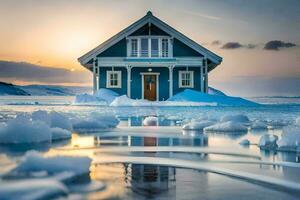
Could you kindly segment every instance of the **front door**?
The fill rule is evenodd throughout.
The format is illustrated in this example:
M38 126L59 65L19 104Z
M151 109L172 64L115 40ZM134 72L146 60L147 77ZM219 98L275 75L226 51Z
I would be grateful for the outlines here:
M156 101L157 97L156 98L157 88L157 79L156 75L144 75L144 99L146 99L152 101Z

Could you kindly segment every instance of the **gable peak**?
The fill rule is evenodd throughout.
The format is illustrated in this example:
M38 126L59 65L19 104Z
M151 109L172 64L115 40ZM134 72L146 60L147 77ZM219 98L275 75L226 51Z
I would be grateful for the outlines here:
M147 14L149 16L153 16L152 12L150 11L148 11Z

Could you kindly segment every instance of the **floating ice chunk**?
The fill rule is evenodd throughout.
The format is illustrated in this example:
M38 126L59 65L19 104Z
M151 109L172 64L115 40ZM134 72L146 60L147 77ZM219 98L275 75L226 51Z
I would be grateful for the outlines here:
M67 139L71 138L72 133L68 130L56 127L55 128L51 128L52 140L58 140Z
M120 96L119 94L111 90L103 88L101 88L94 96L97 98L104 100L109 104L113 101L114 101L115 98Z
M39 110L32 113L32 120L39 121L37 120L45 122L46 124L51 125L51 118L47 111Z
M89 115L89 116L83 118L78 118L73 120L73 128L76 130L96 130L103 129L114 128L118 125L119 121L118 120L115 116L111 115L105 115L98 113L94 112Z
M56 127L68 130L72 130L72 124L69 119L68 117L63 114L53 111L50 113L51 121L51 127Z
M297 119L296 117L295 124L298 126L300 126L300 117L298 117Z
M248 123L250 122L248 117L246 115L238 114L236 115L227 115L222 117L220 121L222 122L226 122L230 121L240 123Z
M29 180L23 180L3 182L0 183L0 198L9 200L12 199L32 200L39 199L50 199L68 195L68 190L63 184L58 181L50 179L31 179Z
M143 125L148 126L154 126L158 125L158 118L153 116L150 116L146 117L143 121Z
M257 130L263 130L268 129L268 125L266 123L259 121L254 121L250 127L252 128L250 129Z
M288 150L293 151L298 150L296 149L300 147L300 127L294 126L290 126L292 127L288 127L284 128L283 133L281 139L277 142L279 149L284 150Z
M211 126L209 126L203 129L206 131L224 132L247 132L248 129L247 128L244 124L237 122L231 121L227 121L229 122L223 122L215 124Z
M266 135L262 135L259 141L259 142L258 146L262 149L269 150L276 149L277 147L276 141L278 140L278 136L271 134L264 134Z
M289 124L285 121L273 120L269 121L268 120L268 124L273 128L280 128L284 126L287 126Z
M239 144L243 146L249 146L250 145L250 141L248 139L244 139L240 141Z
M91 159L87 157L78 157L62 156L48 157L44 157L35 151L28 151L22 161L19 163L17 167L13 169L10 173L17 174L28 174L36 172L41 172L45 171L50 175L54 175L63 172L71 172L75 174L73 175L80 175L84 174L89 173L90 163L91 163Z
M13 144L22 143L29 143L50 142L52 137L52 136L50 128L48 125L41 121L32 121L31 122L30 117L23 115L19 115L14 119L8 121L6 125L2 125L0 128L0 143L8 143L6 144L15 143Z
M195 120L193 120L189 123L185 124L182 128L184 130L203 130L204 128L212 125L216 123L215 122L208 120L199 121Z

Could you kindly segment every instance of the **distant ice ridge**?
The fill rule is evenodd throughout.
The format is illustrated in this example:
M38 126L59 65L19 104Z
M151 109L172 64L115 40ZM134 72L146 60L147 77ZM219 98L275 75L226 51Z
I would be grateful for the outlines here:
M78 117L71 119L68 115L61 113L55 112L53 111L49 113L45 111L39 110L29 114L18 114L15 118L8 121L0 124L0 143L10 144L27 143L33 143L50 142L56 140L68 139L71 138L72 133L70 132L74 129L83 129L88 131L98 129L96 130L113 128L117 126L119 122L114 115L105 115L93 112L88 116Z

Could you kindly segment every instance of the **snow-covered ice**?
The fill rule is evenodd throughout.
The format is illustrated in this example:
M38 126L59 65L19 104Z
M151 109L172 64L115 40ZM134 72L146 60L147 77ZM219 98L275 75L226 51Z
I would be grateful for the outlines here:
M58 140L67 139L71 138L72 133L68 130L56 127L55 128L51 128L52 140Z
M87 157L78 157L62 156L44 157L35 151L29 151L18 165L9 173L16 174L29 174L37 172L47 172L48 175L54 175L63 172L70 172L74 174L72 175L80 175L84 174L89 173L90 163L91 165L91 159Z
M72 120L74 130L81 130L92 131L96 130L103 129L115 128L118 124L119 122L117 118L113 115L105 115L100 113L94 112L93 112L88 115L89 116L79 117Z
M212 125L216 123L214 121L206 120L192 120L192 121L184 125L183 125L182 129L185 130L203 130L204 128Z
M23 180L4 182L0 182L0 199L7 200L30 200L51 199L60 197L65 196L67 196L69 191L68 190L65 186L65 185L60 182L56 180L50 179L26 179L28 180Z
M282 150L287 150L294 151L298 149L296 148L300 148L300 127L296 126L288 126L283 129L283 133L280 139L277 143L279 149Z
M111 90L103 88L102 87L99 91L98 90L94 96L101 99L105 101L109 104L113 101L114 101L115 98L120 96L119 94Z
M96 96L84 93L85 94L80 94L75 96L75 98L74 103L77 104L92 104L90 103L97 104L102 104L100 103L104 101L103 100Z
M41 121L31 121L29 116L19 115L16 118L9 121L4 125L0 126L0 143L5 143L9 144L11 143L15 144L20 143L31 143L50 142L52 138L50 127L48 125Z
M243 124L238 122L230 121L226 121L228 122L223 122L217 123L213 125L209 126L205 128L204 127L204 131L209 131L209 132L213 131L218 132L247 132L248 128Z
M250 129L257 130L264 130L268 129L268 125L264 122L256 120L256 121L253 122L250 127L252 128Z
M264 134L266 135L262 135L259 141L259 142L258 146L262 149L267 150L275 150L277 148L277 144L276 143L278 139L278 136L273 134Z
M297 117L295 121L295 124L298 126L300 126L300 117Z
M148 126L154 126L158 125L158 118L154 116L150 116L146 117L143 121L143 125Z
M220 122L226 122L230 121L238 123L248 123L250 122L249 118L245 115L241 114L236 114L238 115L226 115L221 118Z

